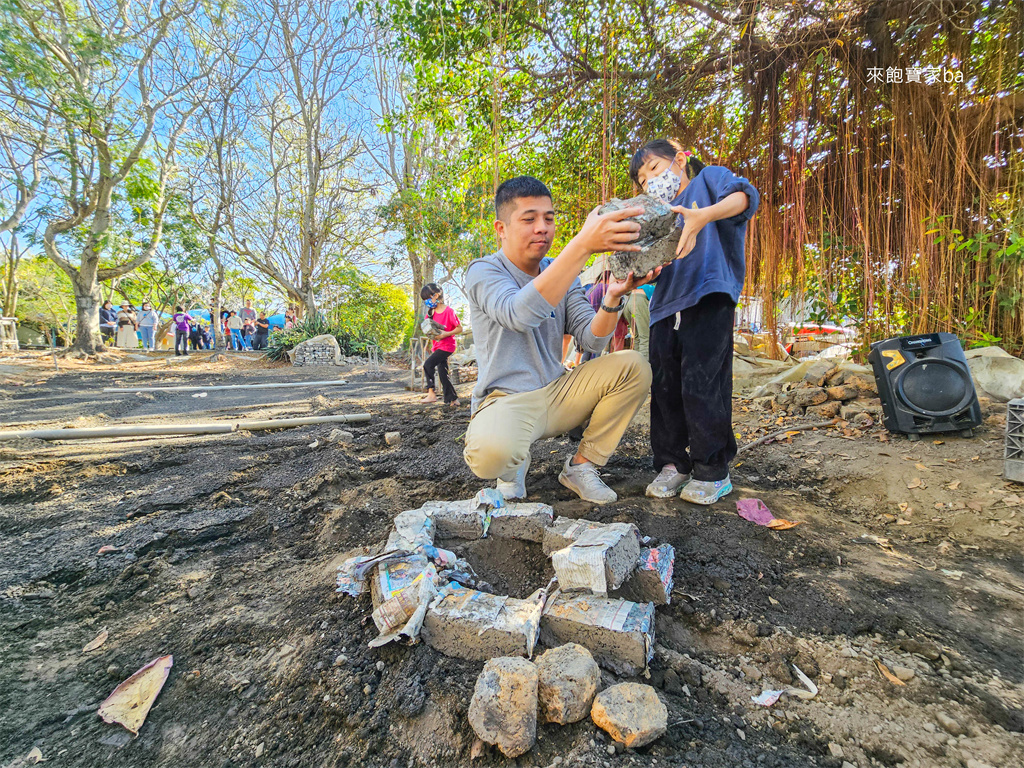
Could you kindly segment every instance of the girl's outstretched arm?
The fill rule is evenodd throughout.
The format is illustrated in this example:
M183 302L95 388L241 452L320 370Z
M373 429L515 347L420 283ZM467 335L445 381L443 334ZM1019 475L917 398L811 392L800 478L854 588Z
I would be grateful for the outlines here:
M689 254L695 246L697 234L708 223L736 216L746 210L749 205L749 196L744 192L738 191L730 194L717 203L703 208L686 208L682 206L671 206L671 210L681 215L684 220L684 227L676 250L677 258L682 258Z

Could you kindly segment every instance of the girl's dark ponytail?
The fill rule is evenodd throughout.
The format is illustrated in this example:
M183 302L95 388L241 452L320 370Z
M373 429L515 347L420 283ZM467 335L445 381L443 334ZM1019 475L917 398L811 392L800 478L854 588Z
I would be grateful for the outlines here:
M706 167L695 155L689 155L685 167L688 179L692 180L694 178Z

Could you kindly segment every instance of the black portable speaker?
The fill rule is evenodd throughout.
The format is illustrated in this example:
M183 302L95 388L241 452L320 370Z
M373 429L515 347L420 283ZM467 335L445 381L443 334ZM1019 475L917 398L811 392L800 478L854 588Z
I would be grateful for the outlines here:
M949 333L933 333L895 338L873 343L869 356L883 408L885 427L892 432L906 433L912 439L920 439L919 434L957 431L967 438L973 436L973 428L982 423L981 411L970 370L958 337Z

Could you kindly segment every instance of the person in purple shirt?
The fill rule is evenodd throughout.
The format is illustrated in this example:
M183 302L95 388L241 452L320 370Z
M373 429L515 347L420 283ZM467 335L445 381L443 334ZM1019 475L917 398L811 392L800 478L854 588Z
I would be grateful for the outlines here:
M720 166L706 166L674 140L658 139L642 147L631 159L630 176L647 194L669 204L679 216L678 223L682 230L676 259L663 267L650 301L650 361L652 368L651 440L657 477L647 486L647 495L663 499L675 495L693 503L712 504L732 491L728 466L737 451L731 415L734 313L745 278L744 244L747 224L759 206L759 193L747 180Z
M184 311L182 306L175 306L175 313L172 317L172 321L175 331L175 356L188 355L187 349L190 331L190 325L194 319Z

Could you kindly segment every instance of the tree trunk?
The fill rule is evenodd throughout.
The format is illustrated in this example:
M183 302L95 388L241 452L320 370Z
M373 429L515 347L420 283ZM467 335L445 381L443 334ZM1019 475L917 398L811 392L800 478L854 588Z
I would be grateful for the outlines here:
M6 281L2 311L2 316L11 317L15 316L19 290L19 286L16 273L17 269L17 261L11 261L8 265L7 277Z
M222 310L222 299L225 276L223 267L218 262L218 268L215 274L214 281L213 308L211 318L211 332L213 336L213 344L215 350L223 340L226 349L226 341L223 337L220 315Z
M302 298L302 302L305 307L306 316L311 317L316 314L317 310L315 295L313 288L311 287L307 289L306 293Z
M103 345L99 325L99 310L102 304L101 287L94 279L86 286L81 278L72 280L75 290L76 312L76 328L75 339L71 349L86 355L96 355L102 351Z

